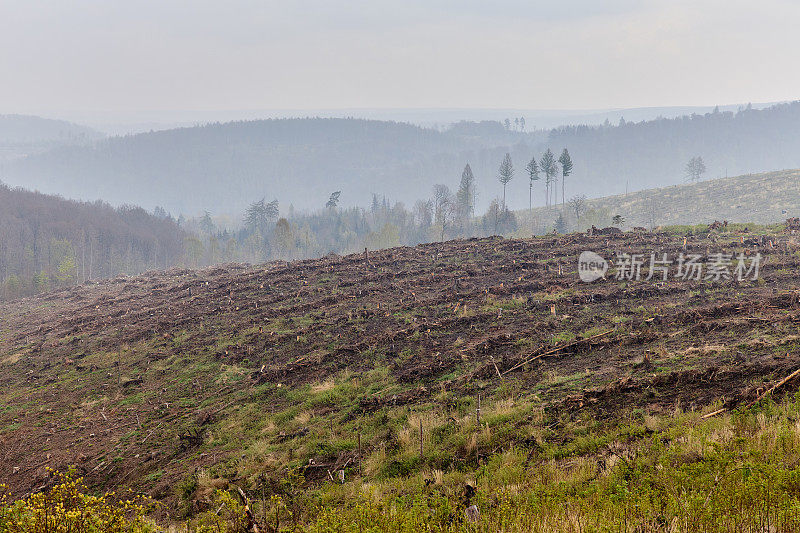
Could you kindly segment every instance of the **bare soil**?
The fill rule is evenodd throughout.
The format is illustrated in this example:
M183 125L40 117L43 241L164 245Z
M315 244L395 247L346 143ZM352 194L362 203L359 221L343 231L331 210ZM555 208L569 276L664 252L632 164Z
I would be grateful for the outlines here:
M364 413L387 404L430 403L432 391L444 388L469 392L507 380L540 397L552 410L588 410L600 417L633 407L655 412L704 408L718 401L729 409L751 400L771 384L800 367L800 261L791 235L771 235L763 246L742 244L742 235L719 233L690 236L684 249L682 235L631 233L609 236L571 235L534 240L470 239L288 263L277 262L259 266L227 265L198 271L174 270L108 280L0 305L0 478L17 496L48 486L48 468L63 470L74 464L97 487L128 485L165 497L184 474L238 452L230 449L195 449L202 444L202 427L227 415L264 383L290 387L319 382L346 369L355 373L386 364L404 392L364 397L358 406ZM609 258L616 252L651 254L760 252L763 256L760 281L617 281L612 275L593 283L581 283L576 272L578 254L589 249ZM539 353L545 355L508 372Z

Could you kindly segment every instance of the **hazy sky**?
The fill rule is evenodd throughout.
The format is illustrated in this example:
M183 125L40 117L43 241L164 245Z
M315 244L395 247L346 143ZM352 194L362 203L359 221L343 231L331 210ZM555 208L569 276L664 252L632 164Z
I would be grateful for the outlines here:
M211 110L301 108L466 107L537 109L563 109L715 104L800 99L800 2L785 0L656 0L639 2L623 0L299 0L0 0L0 113L40 113L51 111Z

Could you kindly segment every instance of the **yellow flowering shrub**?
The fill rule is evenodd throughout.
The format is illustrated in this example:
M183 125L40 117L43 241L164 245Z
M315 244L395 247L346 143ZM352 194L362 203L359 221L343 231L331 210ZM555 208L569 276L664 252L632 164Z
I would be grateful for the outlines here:
M135 533L151 532L155 530L145 518L147 500L140 497L129 499L122 499L112 492L97 496L89 494L83 479L72 474L55 473L59 478L59 482L51 489L33 494L24 499L13 501L5 486L0 486L0 533L114 533L118 532Z

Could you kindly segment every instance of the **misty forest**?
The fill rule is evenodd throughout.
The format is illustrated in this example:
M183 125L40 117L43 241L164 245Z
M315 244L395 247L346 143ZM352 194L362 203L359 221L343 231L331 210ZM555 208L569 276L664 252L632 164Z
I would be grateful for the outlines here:
M494 235L521 236L560 233L613 224L610 207L593 207L588 197L698 181L714 176L799 166L796 129L800 123L800 103L755 110L748 106L734 113L714 110L706 114L611 125L561 127L548 131L527 132L524 116L495 123L458 123L443 132L399 124L347 119L298 119L219 124L99 140L83 130L60 130L61 144L44 150L30 139L6 138L5 145L34 152L26 157L7 157L0 167L7 183L30 183L40 189L87 197L107 186L106 199L121 194L153 207L149 215L140 208L63 200L4 187L0 192L3 204L15 207L1 212L7 226L0 243L0 276L3 298L27 295L92 279L173 267L201 267L221 263L303 259L451 239ZM640 224L655 227L661 214L651 212ZM267 189L259 172L275 176ZM191 210L174 213L162 206ZM630 181L634 173L648 178ZM35 137L35 121L28 125Z

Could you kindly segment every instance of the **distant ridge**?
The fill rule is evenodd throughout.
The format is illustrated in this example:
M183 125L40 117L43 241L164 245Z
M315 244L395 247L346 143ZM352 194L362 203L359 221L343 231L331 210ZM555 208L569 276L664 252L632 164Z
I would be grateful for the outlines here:
M479 212L501 193L496 170L506 151L511 154L517 173L508 187L509 208L520 209L528 205L528 180L524 169L529 160L549 147L557 153L568 147L574 162L574 173L566 180L566 198L578 194L596 197L683 183L685 163L692 157L702 156L708 168L708 178L800 167L800 101L759 110L750 108L639 122L624 121L600 126L567 126L536 134L505 130L499 122L461 123L446 131L387 121L323 118L259 120L199 126L108 139L84 146L61 147L0 165L0 179L12 184L84 200L102 199L116 205L132 203L151 209L161 205L174 214L194 215L206 211L239 215L248 204L263 198L278 199L283 210L321 208L331 192L341 190L342 206L367 206L375 194L412 206L418 200L430 197L433 184L442 183L456 190L464 165L469 162L476 177ZM534 184L534 202L544 202L544 187L541 180Z
M96 112L70 113L63 115L69 120L87 124L110 135L122 135L196 126L201 124L276 119L317 117L324 118L352 118L372 120L405 122L416 126L444 128L461 121L472 121L477 122L487 120L501 122L506 118L525 117L527 130L552 128L564 125L601 124L606 120L616 124L621 117L628 121L653 120L660 117L673 118L680 116L713 112L715 105L699 105L695 106L656 106L625 108L591 109L537 109L515 108L340 108L205 110L145 110L123 113ZM716 106L721 111L735 111L748 105L742 103ZM763 109L783 102L752 103L753 109Z
M30 143L50 141L69 142L96 140L102 138L103 134L91 128L62 120L57 120L28 115L8 114L0 114L0 144L11 143Z

